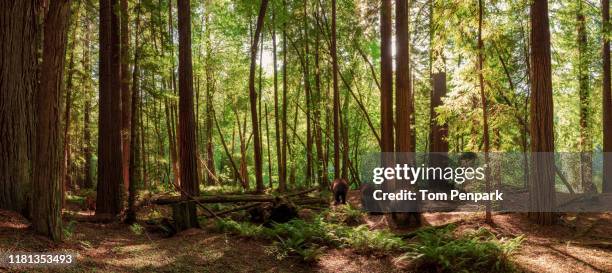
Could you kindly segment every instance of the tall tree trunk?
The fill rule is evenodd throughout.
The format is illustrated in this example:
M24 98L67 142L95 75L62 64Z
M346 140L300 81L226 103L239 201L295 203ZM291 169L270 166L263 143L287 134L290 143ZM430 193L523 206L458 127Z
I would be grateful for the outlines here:
M414 152L416 151L416 123L415 102L415 96L414 87L415 77L413 73L412 66L409 66L411 80L410 95L410 108L409 112L411 113L410 117L411 131L410 129L411 138L410 136L411 142L411 151Z
M263 193L264 187L262 172L262 166L261 143L259 129L259 124L257 112L257 94L255 88L255 79L256 59L260 34L263 27L268 0L262 0L257 21L257 23L251 47L249 82L249 92L252 128L254 136L254 148L256 183L256 193Z
M381 33L381 152L394 152L393 127L393 103L392 54L392 27L391 0L383 0L382 2L380 23Z
M263 133L264 129L262 129L263 125L262 104L263 92L262 94L263 86L263 64L262 66L263 60L263 42L265 39L265 33L262 25L262 31L260 34L261 36L259 40L259 51L258 49L259 57L259 69L256 68L259 72L257 96L258 126L259 125L260 152L262 159L262 185L263 183L263 160L264 162L263 155L264 154L263 147ZM263 185L262 194L265 187L265 185Z
M411 82L409 65L410 61L409 30L409 9L408 0L396 0L396 47L397 52L396 69L396 145L395 149L397 164L414 164L412 145L412 135L410 126L412 113L411 88ZM412 213L405 213L397 212L392 214L392 219L395 224L399 226L408 226L410 223L410 217L414 215L416 224L420 226L420 215L418 212L418 202L412 202ZM397 183L395 189L403 189L414 190L416 187L398 187Z
M330 52L331 50L332 64L333 98L333 124L334 130L333 134L334 148L334 178L339 180L341 174L340 157L340 110L340 97L338 83L338 62L337 58L336 17L337 19L336 10L336 0L332 0L332 22L331 45Z
M84 111L83 130L83 144L84 170L84 176L83 187L90 190L93 186L92 170L91 166L92 156L91 131L90 125L91 123L91 112L92 108L91 103L91 87L90 80L86 80L83 87L84 99L84 106L83 113ZM88 25L85 31L85 38L83 46L84 48L84 54L82 63L85 75L91 75L92 68L91 70L90 51L90 26Z
M135 205L137 196L139 171L138 158L139 152L138 133L139 101L140 95L139 82L140 78L139 65L140 50L139 45L140 16L140 6L138 6L138 12L136 20L136 36L134 48L134 60L133 65L131 99L130 128L130 148L129 167L128 207L125 222L132 225L136 220L136 209ZM127 74L127 69L122 71ZM143 161L139 163L142 165Z
M286 20L283 24L283 43L282 47L283 53L283 65L282 69L283 79L282 116L282 150L281 154L282 160L282 167L281 176L279 180L279 192L283 192L287 191L287 180L286 182L287 174L287 147L288 143L287 134L287 107L288 109L287 100L288 91L287 80L287 39L287 33L286 31L287 27ZM284 0L282 4L286 4L286 1Z
M166 119L167 135L168 133L169 151L172 169L174 175L173 180L173 184L176 186L180 186L180 172L178 155L177 151L176 138L174 133L175 131L172 125L173 118L171 114L171 103L165 98L164 104Z
M589 77L587 51L587 38L585 16L583 12L582 1L578 1L578 9L576 17L577 23L578 65L579 98L580 120L580 162L581 160L580 168L581 182L583 191L589 193L596 192L597 190L592 181L592 142L591 129L590 96Z
M310 54L309 53L308 19L308 10L307 6L308 4L307 0L304 0L303 5L304 18L303 22L305 45L304 57L305 61L304 70L304 85L305 89L306 111L306 178L305 176L307 185L310 185L312 181L312 149L311 108L311 90L310 86L309 63Z
M530 106L531 86L531 59L529 54L529 50L530 43L529 36L524 33L528 32L522 27L521 30L524 42L523 51L527 70L525 76L527 79L527 95L525 96L524 107L523 121L527 121L530 114L528 110ZM524 173L523 177L524 183L524 188L527 189L529 188L530 171L529 156L528 152L530 148L529 145L529 128L530 124L527 122L523 122L522 127L523 160L523 165Z
M68 67L68 74L67 79L65 100L64 115L64 123L63 140L63 166L61 167L62 171L62 180L63 184L62 191L62 204L64 201L64 192L72 187L72 182L70 170L71 166L70 137L69 133L71 125L72 92L73 87L74 55L74 50L71 50ZM72 36L72 48L74 48L75 41L76 35L76 28L74 28Z
M608 193L612 192L612 96L611 83L610 60L610 43L607 37L608 31L610 30L609 23L609 0L602 0L602 18L604 33L602 50L603 66L603 72L602 95L603 101L602 105L603 119L603 153L604 151L603 179L602 192Z
M430 22L429 31L429 40L430 44L429 53L429 71L431 78L430 111L429 122L430 127L427 148L430 153L436 153L434 156L435 160L429 163L435 165L446 166L446 157L443 155L449 151L448 136L448 124L445 122L441 124L438 123L438 114L435 109L440 106L442 106L442 97L446 96L447 89L446 82L446 73L441 69L436 68L434 72L433 64L435 61L433 57L440 58L439 45L436 45L434 37L436 28L435 24L436 20L434 7L435 3L432 0L429 4L429 18Z
M277 48L276 39L275 12L274 6L273 5L271 10L272 20L271 24L272 34L272 44L273 66L274 97L275 127L275 141L276 147L277 169L279 181L279 188L280 188L282 177L282 171L284 167L283 162L281 146L281 129L278 121L282 118L279 116L278 95L278 84L277 53L276 46Z
M70 10L70 0L50 1L44 25L43 59L41 69L40 88L36 97L36 116L37 120L36 133L36 146L37 154L34 160L33 168L32 195L37 198L32 198L32 226L35 231L55 241L60 241L62 237L62 220L61 215L62 179L61 166L62 162L60 112L61 106L63 73L64 69L68 22Z
M212 185L216 182L216 173L214 159L213 136L213 94L214 82L212 64L213 66L212 57L212 51L210 31L209 20L209 14L205 13L206 35L206 66L205 70L206 78L206 127L205 133L206 137L206 150L207 160L206 165L207 169L206 176L207 185Z
M264 104L265 110L265 116L266 130L267 152L268 162L269 188L271 189L273 188L272 171L271 155L270 146L269 124L268 117L268 111L267 104Z
M396 0L396 45L395 47L397 51L396 56L397 60L396 65L396 113L396 152L403 153L413 152L411 149L411 129L410 125L411 107L410 84L409 64L410 58L409 51L408 0Z
M66 93L65 98L64 117L63 126L64 124L63 139L63 154L62 175L63 184L62 193L62 204L64 204L64 199L65 191L73 186L71 171L71 143L69 132L70 132L71 124L72 103L73 79L75 62L74 58L75 50L71 50L70 54L67 74ZM76 44L77 23L72 31L69 48L74 49ZM74 18L75 22L78 22L79 7L77 7ZM69 26L67 32L71 31Z
M179 136L180 157L181 196L185 199L199 195L199 183L197 166L195 135L194 101L193 94L193 78L191 48L191 21L190 0L179 0L177 5L178 9L179 51ZM184 223L178 225L186 228L198 226L195 204L189 201L186 208L186 219Z
M180 143L176 128L177 121L175 109L175 101L167 101L167 120L171 162L174 175L174 186L181 186L181 181L179 151ZM168 84L174 95L178 94L177 93L176 78L175 74L174 41L173 13L172 2L174 0L168 0L168 29L171 61L170 80ZM164 47L162 45L162 53Z
M313 104L314 104L314 116L315 138L315 144L317 152L318 159L319 181L319 186L321 189L325 189L329 188L329 184L327 174L327 168L325 154L322 141L321 109L324 105L321 103L322 99L321 84L320 58L319 47L320 42L319 36L319 32L316 32L315 43L315 92Z
M485 169L485 184L486 192L490 192L491 185L490 178L489 158L490 144L489 134L488 111L488 102L486 96L484 84L483 64L484 56L484 46L482 38L483 10L483 5L482 0L479 0L478 33L478 70L480 94L483 116L483 137L484 149L485 163L487 166ZM492 222L491 209L490 201L486 201L486 213L485 218L487 222Z
M92 154L91 143L91 136L90 127L91 119L90 121L91 111L91 102L89 98L85 98L84 107L83 144L84 167L84 176L83 187L86 189L91 189L93 186L92 176L91 161Z
M340 112L341 144L341 158L342 164L341 175L340 177L348 179L349 177L349 167L350 161L349 152L349 135L348 116L349 102L350 104L349 97L349 92L344 92L344 96Z
M147 168L147 161L145 137L144 106L143 108L144 101L143 103L144 93L139 98L140 102L138 104L139 108L138 112L139 116L140 134L139 133L140 138L140 142L141 148L140 147L141 157L141 169L143 184L146 189L149 185L148 175ZM160 105L161 107L161 102Z
M247 146L245 138L246 122L246 118L245 116L244 128L242 125L238 113L234 108L234 113L236 118L238 131L238 135L240 143L240 153L241 157L240 164L240 170L239 174L241 178L240 179L244 190L249 190L250 188L249 177L247 165Z
M117 6L117 0L100 0L100 65L99 121L98 146L98 176L96 206L96 215L108 214L114 217L120 213L122 209L124 189L122 166L121 139L121 123L116 121L121 120L120 66L120 59L119 18L112 8Z
M554 182L555 178L554 153L553 110L551 69L550 36L548 10L548 4L546 0L534 0L531 5L530 11L531 29L531 76L532 74L530 111L531 125L531 137L532 167L530 183L530 210L529 217L539 224L550 225L555 221L553 210L555 209L555 191Z
M38 1L30 0L22 1L0 1L0 60L0 120L0 208L14 210L28 216L29 194L27 190L31 187L30 164L33 153L33 109L34 94L37 81L36 30L38 5Z
M128 0L120 0L120 13L121 17L120 21L121 43L121 64L120 68L121 82L121 99L122 103L121 108L122 142L122 158L123 174L125 191L128 192L128 186L130 182L129 174L130 156L131 155L130 150L131 145L130 138L130 134L131 128L130 124L131 120L131 111L130 102L131 98L129 84L130 84L129 63L129 31L128 27L129 23L128 6Z

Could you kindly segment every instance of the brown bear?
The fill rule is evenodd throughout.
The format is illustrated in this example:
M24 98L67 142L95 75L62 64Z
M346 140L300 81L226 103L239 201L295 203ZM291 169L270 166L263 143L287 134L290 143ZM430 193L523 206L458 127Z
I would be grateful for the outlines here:
M346 198L348 191L349 187L348 183L345 179L339 178L340 179L335 179L332 184L332 191L334 195L334 204L337 205L341 203L346 205Z

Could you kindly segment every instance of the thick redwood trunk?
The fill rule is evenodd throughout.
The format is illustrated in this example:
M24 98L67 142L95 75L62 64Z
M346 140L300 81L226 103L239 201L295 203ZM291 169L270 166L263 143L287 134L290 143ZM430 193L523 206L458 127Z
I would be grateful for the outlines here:
M392 61L392 25L391 0L383 0L382 3L380 20L381 43L381 152L394 152L393 117L393 96Z
M409 64L410 63L409 46L409 9L407 0L396 0L396 51L397 49L396 71L396 147L395 147L397 163L404 164L409 164L413 163L413 155L407 153L415 152L412 149L412 136L410 124L412 112L411 83ZM420 225L420 213L393 213L392 218L395 224L399 226L406 226L410 224L410 217L414 215L416 225ZM395 187L397 188L414 190L414 187ZM417 203L413 202L415 212Z
M382 0L380 12L380 34L381 39L380 46L381 50L380 63L380 78L381 82L380 95L381 134L381 139L380 143L381 151L381 166L386 167L392 167L394 159L394 142L393 99L393 80L392 33L392 0ZM393 191L397 181L391 180L382 186L388 191ZM391 222L400 222L396 213L388 215L391 219L388 220Z
M193 78L191 50L191 21L190 0L181 0L177 2L178 15L179 49L179 80L178 87L179 91L178 128L178 142L180 162L179 167L180 185L176 188L180 191L182 199L188 200L199 195L199 183L197 165L197 149L195 135L195 126L193 88ZM185 204L183 213L185 217L181 218L183 220L176 225L183 228L198 227L195 204L190 202ZM176 116L172 109L170 115L174 121ZM174 72L172 86L175 87ZM170 30L172 21L170 18Z
M117 4L117 0L100 0L100 55L100 68L99 122L98 145L98 176L96 206L96 214L109 214L114 217L121 212L123 203L124 186L122 167L121 134L121 111L120 74L119 19L113 9Z
M43 59L41 70L40 87L36 96L36 116L37 120L36 133L36 150L38 151L34 160L33 168L32 195L36 197L32 199L32 226L35 231L55 241L62 240L62 221L61 217L62 201L62 175L61 171L62 157L60 110L61 106L63 74L64 69L68 19L70 10L70 0L51 1L48 12L45 17L44 28Z
M199 196L199 184L196 153L195 130L193 87L193 79L191 49L191 31L190 0L179 0L177 5L178 9L179 52L179 125L180 169L181 184L179 188L184 199ZM191 203L187 208L189 220L185 222L193 226L197 226L197 217L195 209L195 204Z
M411 111L411 99L409 62L410 58L409 54L408 15L408 0L396 0L396 48L397 52L396 71L396 116L396 151L402 153L413 152L411 149L411 136L412 138L410 123Z
M551 211L555 210L555 193L554 182L555 178L554 155L553 109L551 67L550 38L548 10L548 4L546 0L534 0L531 5L530 16L532 29L531 34L531 51L532 55L531 68L531 90L532 90L530 107L531 127L531 150L532 154L530 196L530 218L540 224L548 225L554 223L554 215Z
M28 194L26 189L30 188L30 162L33 151L32 146L33 98L36 86L37 68L36 43L36 36L37 1L29 0L21 1L0 1L0 49L0 90L0 208L14 210L28 215Z

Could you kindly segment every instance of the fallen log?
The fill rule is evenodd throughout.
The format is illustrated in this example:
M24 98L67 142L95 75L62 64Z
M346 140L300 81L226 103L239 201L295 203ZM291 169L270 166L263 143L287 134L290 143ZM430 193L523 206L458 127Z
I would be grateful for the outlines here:
M296 205L302 206L305 205L310 205L312 206L307 206L320 210L324 208L316 205L324 205L328 203L327 201L321 198L315 198L311 199L300 199L293 202ZM218 216L226 215L227 214L238 211L245 210L261 205L261 203L250 203L248 204L239 206L231 208L225 210L217 211L214 213ZM212 217L212 215L206 215L206 217Z
M109 223L113 222L117 220L117 217L113 217L111 214L105 213L104 214L84 215L80 215L76 214L67 216L68 219L73 220L79 222L100 223L104 224L105 223Z
M303 198L305 199L301 199L293 200L293 203L297 205L306 205L319 204L324 205L329 203L329 200L321 198Z
M277 196L271 195L220 195L202 196L191 198L191 200L201 203L223 203L246 202L274 202L282 198L293 197L306 194L316 190L315 188L297 192L284 195ZM171 197L160 197L152 200L151 203L161 205L167 205L184 202L186 200L178 196L173 196Z
M224 210L216 212L215 211L216 216L220 216L228 214L234 212L249 209L260 205L260 203L251 203L249 204L248 204L231 208ZM213 217L212 215L208 215L205 217Z
M192 198L192 200L202 203L222 203L245 202L272 202L278 197L267 195L219 195L215 196L201 196ZM166 205L184 202L186 200L178 196L174 197L168 197L155 199L152 203L160 205Z
M302 195L307 194L316 190L318 188L310 188L312 189L307 189L292 193L287 194L281 196L288 197L293 197Z

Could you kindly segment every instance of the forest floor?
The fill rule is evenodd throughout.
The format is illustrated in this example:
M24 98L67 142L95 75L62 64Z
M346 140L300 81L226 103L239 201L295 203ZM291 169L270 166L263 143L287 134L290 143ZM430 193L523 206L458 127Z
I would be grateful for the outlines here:
M366 254L348 249L327 248L315 263L306 263L294 258L278 259L265 250L271 243L264 240L248 238L217 232L209 228L187 230L165 239L161 234L135 230L130 226L118 223L107 224L69 221L66 228L68 235L64 243L56 244L33 234L26 219L15 213L0 210L0 253L19 252L67 251L77 254L76 264L68 267L19 269L0 264L0 271L19 272L212 272L405 272L407 267L395 261L395 256ZM542 227L532 224L521 214L494 214L494 225L485 224L482 213L428 213L423 216L424 225L436 226L455 222L459 231L474 230L483 227L500 236L515 237L523 234L525 238L521 246L511 259L520 271L529 272L612 272L612 214L594 214L564 215L557 226ZM385 217L378 215L364 216L364 222L372 229L388 228ZM359 207L359 191L351 191L348 202ZM409 231L393 229L400 234ZM69 206L76 211L79 206ZM92 212L80 211L84 215Z

